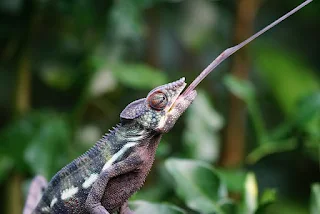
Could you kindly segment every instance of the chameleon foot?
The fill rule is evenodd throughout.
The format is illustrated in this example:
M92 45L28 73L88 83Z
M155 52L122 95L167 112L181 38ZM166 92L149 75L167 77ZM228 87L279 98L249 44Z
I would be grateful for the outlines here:
M90 214L111 214L102 206L96 206L98 207L94 207L90 212Z
M128 207L128 202L126 202L121 206L120 210L120 214L134 214L134 212L130 210L129 205Z

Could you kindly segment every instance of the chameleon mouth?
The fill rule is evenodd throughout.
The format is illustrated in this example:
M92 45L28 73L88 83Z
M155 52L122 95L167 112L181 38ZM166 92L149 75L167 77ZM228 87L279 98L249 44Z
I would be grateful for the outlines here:
M189 106L194 99L196 98L197 94L196 90L193 89L188 91L188 93L183 92L183 91L187 85L185 82L185 78L184 77L179 80L173 83L176 87L180 87L181 89L180 93L178 94L171 105L169 109L169 112L173 110L179 104L181 104Z
M192 101L194 100L197 94L197 91L193 89L194 90L189 90L187 93L185 92L179 95L180 96L176 99L175 103L180 101L182 99Z
M176 100L178 100L180 98L185 97L183 98L193 97L193 96L196 92L195 87L198 85L194 85L194 82L188 86L188 87L183 93L183 90L186 86L187 84L185 83L185 79L184 77L180 79L179 82L182 81L183 81L182 84L184 84L184 85L179 95Z
M185 88L187 85L183 76L182 78L174 82L170 83L166 85L166 89L172 89L177 90L179 91L172 100L172 104L171 102L168 106L168 112L172 111L179 103L184 103L189 101L193 101L195 99L196 95L197 94L195 90L189 90L189 92L187 93L182 93Z
M172 113L175 112L180 112L180 114L184 112L191 104L196 97L197 96L197 92L196 90L192 90L185 94L180 94L173 103L170 108L168 112Z

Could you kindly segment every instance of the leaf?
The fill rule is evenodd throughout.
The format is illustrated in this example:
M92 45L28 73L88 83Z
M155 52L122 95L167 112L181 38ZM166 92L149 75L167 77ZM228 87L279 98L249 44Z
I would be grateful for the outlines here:
M216 112L209 102L209 98L203 91L199 91L197 97L197 98L189 108L187 112L186 123L187 124L183 134L183 139L187 146L189 153L192 158L199 159L210 162L215 161L219 158L220 145L220 141L218 133L222 127L224 122L222 117Z
M140 89L148 89L164 84L168 83L167 77L166 77L164 73L150 67L146 65L140 64L122 64L120 65L114 66L112 70L114 75L117 79L120 82L129 87Z
M42 119L40 114L30 114L16 121L14 121L2 130L0 134L0 153L5 154L14 161L14 165L20 170L25 169L24 153L25 148L31 140L33 136L40 124Z
M158 164L156 168L153 170L152 175L152 185L147 185L136 193L131 197L131 200L141 200L148 199L148 201L162 201L170 196L172 196L172 178L166 169L163 162L160 163L162 164Z
M297 109L294 115L294 122L296 126L299 126L313 136L317 137L319 139L320 112L320 91L317 91L317 92L302 98L299 102L297 106Z
M186 212L180 208L177 207L173 205L168 204L164 204L152 203L144 201L132 201L134 202L130 202L130 207L134 210L136 214L179 214L185 214Z
M268 207L276 201L276 190L272 189L268 189L263 192L263 193L260 200L258 209L256 210L255 214L263 214L268 213L267 210Z
M316 183L312 185L311 190L311 195L310 210L310 214L319 214L320 212L320 183Z
M14 166L21 171L25 171L27 167L31 167L35 173L44 175L48 177L52 175L54 171L58 170L62 165L63 160L60 159L67 150L67 146L69 141L71 131L68 126L66 119L52 112L33 112L7 126L0 134L0 154L6 154L6 156L12 160Z
M265 142L266 134L267 136L264 121L259 107L257 102L255 98L255 91L254 87L250 82L246 80L242 80L234 76L230 75L229 75L224 78L224 82L227 87L233 94L246 102L247 106L249 112L255 129L257 140L259 144L263 144Z
M58 169L62 167L62 162L66 162L61 159L66 156L61 154L66 153L67 149L68 142L70 141L70 129L65 121L60 117L55 117L48 120L42 122L41 126L33 136L31 141L29 145L26 149L24 156L27 163L28 163L35 174L40 174L48 178L52 176Z
M230 199L226 199L226 200L221 203L220 202L220 207L222 211L222 213L227 214L232 214L236 213L237 209L236 203L235 203L231 200Z
M253 85L248 81L246 80L242 80L236 77L231 75L227 75L224 79L224 83L229 90L235 95L240 98L248 102L253 99L254 99L255 93Z
M231 192L237 192L239 193L244 191L244 187L243 185L245 181L246 177L246 173L244 170L240 169L232 169L218 168L217 171L221 179L226 183L227 187L227 189Z
M319 90L320 86L320 82L315 73L299 56L296 56L291 52L281 49L270 44L265 44L260 46L259 54L255 54L258 70L263 78L268 83L269 87L285 114L290 117L296 112L296 104L301 98L306 96Z
M248 173L244 184L245 185L244 192L244 213L251 214L255 213L256 210L258 206L258 189L256 179L254 174L252 173Z
M315 114L319 112L320 106L320 91L319 91L303 98L300 101L297 107L298 107L298 111L296 113L297 122L298 124L302 124L305 122L303 121L308 121L313 118Z
M187 206L192 209L202 213L223 213L220 207L227 196L227 191L225 185L221 181L218 175L212 167L204 162L184 159L180 159L170 158L165 163L166 168L173 177L175 181L176 185L175 191L180 198L184 200Z
M275 153L280 153L285 151L289 151L295 149L297 146L297 141L294 139L287 139L289 140L275 141L269 141L260 146L256 148L247 156L246 161L247 163L252 164L256 163L257 161L266 156Z

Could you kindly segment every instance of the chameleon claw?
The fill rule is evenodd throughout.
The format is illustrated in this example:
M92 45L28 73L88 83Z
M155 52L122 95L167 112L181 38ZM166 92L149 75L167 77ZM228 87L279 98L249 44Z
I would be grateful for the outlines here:
M110 214L104 207L100 205L101 206L98 206L94 208L90 211L90 214Z

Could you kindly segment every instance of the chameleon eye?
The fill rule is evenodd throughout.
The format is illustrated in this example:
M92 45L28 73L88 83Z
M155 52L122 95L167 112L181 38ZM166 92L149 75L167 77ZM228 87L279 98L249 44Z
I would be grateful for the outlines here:
M163 110L166 106L168 102L167 97L164 93L160 92L156 92L154 93L149 97L148 102L151 107L156 110Z

